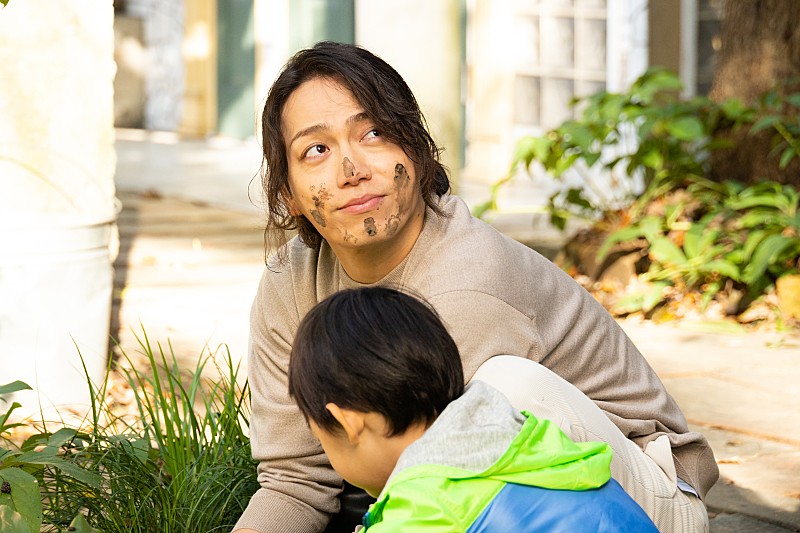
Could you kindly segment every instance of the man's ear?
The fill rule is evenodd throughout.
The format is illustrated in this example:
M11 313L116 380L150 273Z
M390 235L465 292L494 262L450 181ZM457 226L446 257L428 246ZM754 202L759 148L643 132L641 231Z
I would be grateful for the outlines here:
M296 203L287 185L281 189L281 196L282 200L286 206L288 211L291 216L297 217L301 215L300 211L297 207Z
M343 427L348 439L351 444L357 444L361 438L365 428L365 418L367 413L362 412L340 407L333 403L327 403L326 408L339 423Z

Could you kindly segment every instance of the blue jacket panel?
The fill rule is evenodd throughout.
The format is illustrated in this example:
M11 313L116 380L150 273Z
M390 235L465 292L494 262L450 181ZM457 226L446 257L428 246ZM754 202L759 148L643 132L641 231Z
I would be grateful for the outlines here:
M542 532L557 533L593 532L612 533L658 533L657 529L643 510L624 491L617 481L611 479L608 483L597 489L582 491L555 490L509 483L501 490L469 529L467 533L498 533L503 532L526 533Z

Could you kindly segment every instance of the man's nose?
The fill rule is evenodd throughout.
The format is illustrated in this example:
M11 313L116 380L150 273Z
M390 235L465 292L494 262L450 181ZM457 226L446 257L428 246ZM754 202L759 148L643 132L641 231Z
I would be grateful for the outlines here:
M371 179L371 172L368 161L359 154L357 150L353 150L342 156L341 171L339 182L341 186L356 185L362 180L366 180Z

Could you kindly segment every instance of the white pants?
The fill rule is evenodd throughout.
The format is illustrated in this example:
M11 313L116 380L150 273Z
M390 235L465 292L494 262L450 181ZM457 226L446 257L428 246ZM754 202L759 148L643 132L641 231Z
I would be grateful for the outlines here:
M608 443L613 451L611 474L652 519L660 532L707 532L709 526L706 508L700 499L677 488L676 472L668 439L665 435L649 443L645 451L628 439L590 399L575 387L540 364L518 356L494 356L484 363L472 378L483 381L503 392L517 409L531 411L536 417L551 420L575 441L600 441Z

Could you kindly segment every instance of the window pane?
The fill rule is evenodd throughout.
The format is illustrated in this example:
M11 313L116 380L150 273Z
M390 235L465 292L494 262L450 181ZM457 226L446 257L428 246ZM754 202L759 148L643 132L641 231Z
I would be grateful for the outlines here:
M542 36L541 61L543 65L554 67L571 67L575 64L573 58L574 52L574 20L565 18L548 18L542 18Z
M604 71L606 67L606 20L596 20L584 19L578 21L579 43L579 47L577 51L577 67L587 70L600 70Z
M540 123L540 82L539 78L528 76L516 76L515 81L514 104L514 121L516 125L531 126L538 126Z
M539 64L539 21L538 17L524 16L516 17L515 24L515 29L513 37L514 41L514 56L518 67L522 68L535 66Z
M573 96L573 81L564 79L548 79L546 78L541 80L541 126L546 129L553 128L565 120L572 117L572 109L569 104Z
M697 90L698 94L706 94L707 90L700 86L708 85L712 81L715 64L720 45L720 39L719 35L720 27L720 22L715 20L699 21L698 28L697 59L697 80L698 86Z

